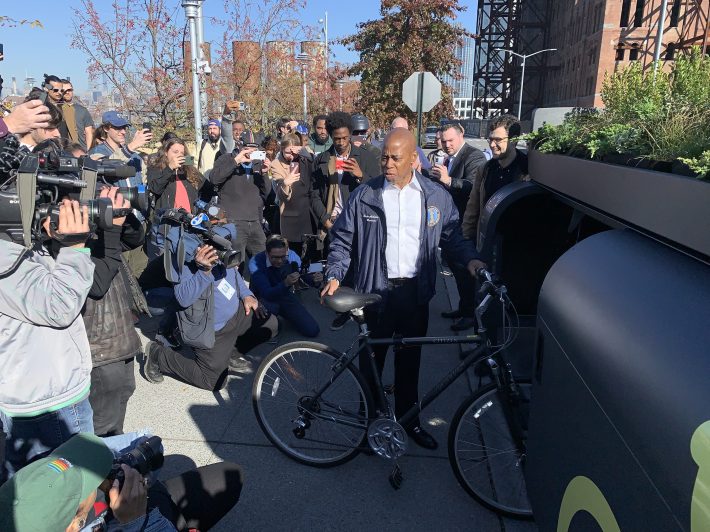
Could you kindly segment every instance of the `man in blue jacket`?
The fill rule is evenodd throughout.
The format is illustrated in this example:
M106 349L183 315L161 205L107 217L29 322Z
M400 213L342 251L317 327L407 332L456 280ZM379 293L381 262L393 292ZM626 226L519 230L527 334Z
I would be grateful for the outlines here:
M383 175L368 181L355 190L333 228L326 278L328 282L322 293L331 295L336 291L347 274L355 290L362 293L380 293L384 302L377 308L366 308L365 318L373 338L426 335L429 316L429 303L435 292L438 246L457 257L472 275L485 265L481 262L471 242L463 239L458 221L458 212L450 194L440 185L425 178L413 169L418 157L414 136L406 129L395 129L385 139L381 161ZM395 414L399 418L418 401L418 387L421 347L407 347L395 351ZM438 442L416 421L405 430L416 443L424 448L435 449ZM387 345L374 348L377 367L381 374L384 365ZM368 361L362 357L359 364L366 378L371 379Z
M301 264L300 258L294 251L289 249L288 241L282 235L271 235L266 242L266 251L259 253L250 260L249 267L251 278L250 287L269 312L282 317L292 323L300 334L307 337L316 337L320 332L318 324L310 313L292 291L292 287L302 279L299 271ZM322 272L317 272L304 276L304 281L310 284L318 284L322 282Z

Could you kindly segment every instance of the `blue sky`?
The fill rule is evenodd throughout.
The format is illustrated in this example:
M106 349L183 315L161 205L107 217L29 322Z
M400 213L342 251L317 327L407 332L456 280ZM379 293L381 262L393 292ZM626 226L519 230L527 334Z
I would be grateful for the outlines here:
M12 76L16 76L21 91L26 73L38 79L45 73L52 73L62 76L70 76L78 92L88 90L88 81L84 66L86 58L78 51L70 48L70 36L72 29L71 6L80 6L79 0L27 0L23 2L2 0L0 14L16 19L40 19L44 28L31 28L27 26L18 26L14 28L0 27L0 41L4 46L5 60L0 63L0 73L5 80L3 94L8 95ZM353 33L357 23L379 17L379 0L344 1L340 0L309 0L299 19L306 24L316 25L327 9L329 22L329 41ZM460 4L469 7L460 21L471 33L475 31L475 12L476 0L460 0ZM337 61L350 63L357 60L357 55L340 46L332 46L331 50ZM223 0L206 0L204 4L204 15L218 17L223 10ZM212 31L207 24L205 28L205 39L218 38L220 30ZM111 0L96 0L97 5L109 4ZM179 5L181 0L166 0Z

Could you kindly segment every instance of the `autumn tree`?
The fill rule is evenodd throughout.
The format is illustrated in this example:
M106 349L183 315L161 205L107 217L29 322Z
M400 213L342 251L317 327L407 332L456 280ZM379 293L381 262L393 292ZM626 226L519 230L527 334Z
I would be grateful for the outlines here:
M119 97L118 109L131 113L133 121L148 119L154 123L158 132L168 129L178 130L190 127L185 103L186 85L183 70L182 44L185 34L185 28L177 23L180 7L179 3L162 0L115 0L108 11L102 1L100 9L94 0L81 0L78 7L73 8L74 30L72 36L72 47L82 51L88 58L87 70L90 79L105 78Z
M456 0L381 0L380 18L358 24L356 34L341 39L341 43L360 54L360 59L349 70L349 75L360 76L359 107L370 119L374 126L383 127L397 115L402 115L412 120L415 116L401 101L401 84L415 71L430 71L440 79L445 74L456 75L460 62L455 55L455 46L462 43L464 36L474 36L455 23L457 15L467 9ZM442 86L442 100L428 115L437 118L453 116L452 87Z

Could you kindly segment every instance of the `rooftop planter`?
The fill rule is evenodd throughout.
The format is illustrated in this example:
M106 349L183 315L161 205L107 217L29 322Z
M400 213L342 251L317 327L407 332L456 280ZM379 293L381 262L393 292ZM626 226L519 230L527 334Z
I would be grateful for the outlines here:
M710 257L710 184L697 179L649 169L617 165L556 154L548 154L533 150L529 154L529 169L532 180L568 198L573 202L587 207L630 227L677 245L706 260Z
M644 72L639 64L606 76L602 89L603 110L591 109L574 109L560 126L544 126L527 136L532 148L544 153L554 153L615 164L678 174L710 182L710 57L703 55L697 47L687 54L680 56L669 73L659 70L655 76L651 71Z

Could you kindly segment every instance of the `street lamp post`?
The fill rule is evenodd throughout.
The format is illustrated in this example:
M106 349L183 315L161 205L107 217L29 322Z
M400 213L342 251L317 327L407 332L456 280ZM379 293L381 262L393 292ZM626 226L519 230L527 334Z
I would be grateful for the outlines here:
M668 0L663 0L662 3L660 12L655 46L654 57L653 75L655 81L659 65L662 46L662 42L666 17Z
M322 31L324 35L325 51L325 70L327 75L329 63L329 54L328 31L328 14L326 10L323 18L318 21L321 24L323 24L323 28Z
M307 63L314 60L309 54L305 53L301 53L296 56L297 61L301 64L302 71L303 93L303 119L304 123L308 123L307 112L307 75L306 77L307 69Z
M182 0L182 6L185 10L185 15L189 22L190 29L192 78L193 110L196 145L199 147L202 137L202 123L200 93L200 83L198 73L198 64L199 60L198 51L198 37L197 20L199 8L202 0Z
M503 48L495 48L495 50L500 51L508 52L522 59L522 69L520 87L520 93L518 111L518 120L521 120L522 110L523 92L525 71L526 63L526 59L535 55L546 52L557 51L557 49L553 48L540 50L531 54L520 54L512 50Z
M339 88L339 111L343 112L343 87L345 83L345 81L343 80L339 80L336 82Z

